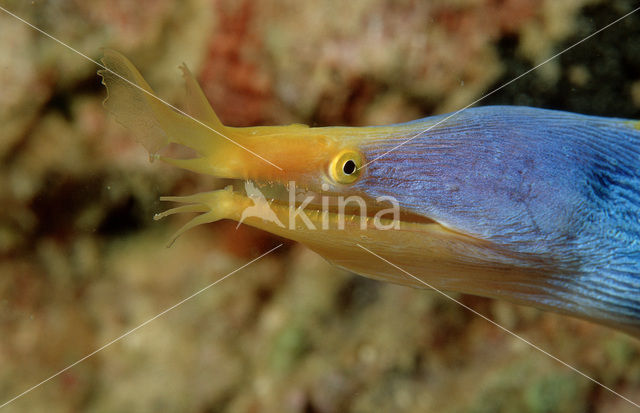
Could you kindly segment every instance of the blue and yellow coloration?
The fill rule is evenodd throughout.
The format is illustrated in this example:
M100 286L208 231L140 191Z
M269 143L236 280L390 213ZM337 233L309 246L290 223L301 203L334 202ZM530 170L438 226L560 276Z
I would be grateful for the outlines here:
M442 115L390 126L309 128L303 125L233 128L221 124L189 70L183 66L191 115L202 123L176 112L142 90L153 92L133 65L121 55L107 49L102 63L111 71L99 71L110 94L104 104L154 154L171 141L194 149L200 157L183 160L159 158L171 164L200 173L256 183L272 199L271 208L284 226L252 216L243 222L304 244L337 265L369 277L420 287L425 286L371 256L356 244L363 245L438 289L501 298L588 319L640 335L640 122L521 107L486 107L467 109L446 120ZM253 204L249 196L238 187L164 200L186 203L159 216L180 212L201 212L179 234L196 225L223 219L240 220L242 211ZM355 211L346 219L344 231L338 228L336 209L321 209L319 198L358 195L368 204L364 230ZM331 224L324 231L292 222L285 188L289 181L317 197L305 206L305 214L318 229L323 219ZM374 224L373 213L389 206L375 202L382 196L395 197L400 207L400 229L381 230ZM247 151L244 147L279 166L280 170ZM411 136L415 138L392 151Z

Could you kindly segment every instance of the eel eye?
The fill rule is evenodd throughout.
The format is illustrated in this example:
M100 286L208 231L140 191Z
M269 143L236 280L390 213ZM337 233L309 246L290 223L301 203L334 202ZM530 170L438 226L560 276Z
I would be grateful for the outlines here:
M363 159L361 154L352 150L343 150L334 158L329 167L329 175L332 180L340 184L349 184L354 182L360 177L360 169L363 164Z

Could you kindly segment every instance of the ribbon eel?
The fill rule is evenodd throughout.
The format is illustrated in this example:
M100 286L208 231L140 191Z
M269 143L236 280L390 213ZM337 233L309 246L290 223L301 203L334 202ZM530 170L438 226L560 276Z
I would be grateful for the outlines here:
M368 277L423 288L424 284L401 273L358 246L362 245L438 289L508 300L587 319L640 336L640 121L589 116L559 111L512 106L470 108L448 118L444 115L388 126L362 127L309 127L302 125L247 127L241 128L223 126L187 67L181 66L186 86L189 117L159 101L135 67L122 55L107 49L102 62L108 70L99 71L109 93L104 105L157 158L172 165L203 174L232 179L237 184L211 192L161 199L183 204L156 217L185 212L200 212L175 235L201 224L229 218L304 244L336 265ZM172 159L156 154L169 143L184 145L198 154L192 159Z

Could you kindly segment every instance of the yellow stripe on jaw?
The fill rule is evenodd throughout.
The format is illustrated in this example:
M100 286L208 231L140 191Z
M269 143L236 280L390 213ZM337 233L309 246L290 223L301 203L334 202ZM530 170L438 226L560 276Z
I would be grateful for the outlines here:
M341 215L312 208L303 210L308 222L294 215L292 221L292 206L276 202L267 205L273 218L257 215L243 216L245 211L257 205L254 198L235 191L229 186L224 189L210 192L178 197L172 196L162 197L162 201L170 201L185 204L156 215L155 220L181 212L202 212L181 227L171 238L170 245L183 233L196 226L224 219L234 220L304 244L335 264L380 280L423 288L423 284L383 268L356 244L360 244L370 249L384 250L388 258L405 264L420 277L441 288L447 286L465 292L481 291L490 296L494 292L495 284L502 273L489 268L484 276L476 272L477 282L468 282L469 263L459 259L462 253L478 249L473 255L491 254L480 241L450 231L436 223L414 223L400 222L397 230L380 230L372 217L365 217L363 229L359 215ZM446 262L437 269L424 274L424 268L416 268L415 256L421 256L421 261ZM445 274L458 274L454 278ZM386 220L382 225L390 225Z

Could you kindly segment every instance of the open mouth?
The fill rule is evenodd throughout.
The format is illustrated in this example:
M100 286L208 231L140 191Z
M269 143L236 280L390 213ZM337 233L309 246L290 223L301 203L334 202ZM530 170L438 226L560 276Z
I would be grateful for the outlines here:
M382 211L389 211L397 208L397 217L402 223L429 224L437 224L435 220L407 209L401 208L396 200L378 200L366 195L325 191L318 192L297 184L294 180L288 183L251 181L250 186L246 183L250 181L234 180L232 187L234 192L249 197L263 195L270 204L275 207L290 208L296 209L301 208L309 214L326 212L331 215L344 215L346 219L354 220L362 217L373 218ZM249 194L246 188L251 188L252 184L254 189L249 189Z
M264 223L292 230L348 230L354 228L378 230L389 230L400 229L400 224L419 230L420 226L439 224L433 219L402 208L395 199L374 199L365 195L347 195L335 192L316 192L304 186L298 186L294 180L287 183L233 180L231 184L222 189L186 196L175 197L171 196L162 197L161 200L184 204L156 215L154 219L158 219L178 213L200 213L176 232L172 238L172 242L183 233L195 226L224 219L230 219L241 223L249 219L261 219Z

